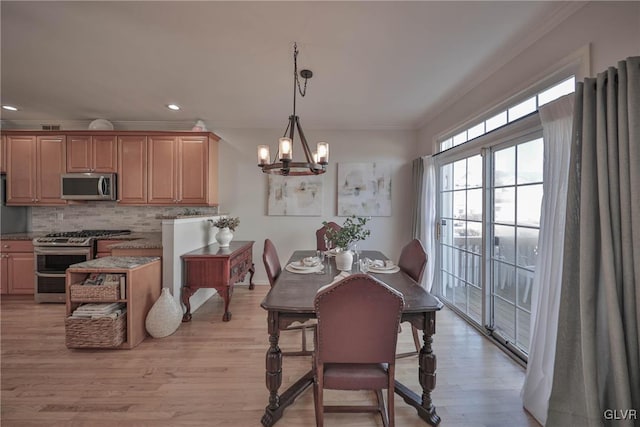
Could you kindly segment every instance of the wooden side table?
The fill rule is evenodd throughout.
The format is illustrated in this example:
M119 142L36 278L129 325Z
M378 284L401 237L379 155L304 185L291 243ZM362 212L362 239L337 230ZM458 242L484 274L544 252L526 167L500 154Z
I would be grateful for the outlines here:
M215 288L223 299L225 308L222 321L230 321L232 314L229 310L229 305L233 291L233 284L243 281L247 273L250 273L249 289L255 289L252 280L255 272L255 268L252 258L252 248L255 241L231 241L229 248L222 248L217 244L212 244L187 253L181 256L184 264L185 277L182 289L182 301L187 310L183 316L183 322L189 322L192 318L189 299L198 288Z

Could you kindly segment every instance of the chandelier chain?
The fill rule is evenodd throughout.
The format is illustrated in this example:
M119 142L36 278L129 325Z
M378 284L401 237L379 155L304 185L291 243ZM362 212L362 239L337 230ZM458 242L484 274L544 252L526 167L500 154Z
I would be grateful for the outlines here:
M295 81L299 92L302 98L306 95L307 83L308 79L304 77L304 87L302 90L298 75L297 61L298 51L297 47L297 43L294 43L294 71Z

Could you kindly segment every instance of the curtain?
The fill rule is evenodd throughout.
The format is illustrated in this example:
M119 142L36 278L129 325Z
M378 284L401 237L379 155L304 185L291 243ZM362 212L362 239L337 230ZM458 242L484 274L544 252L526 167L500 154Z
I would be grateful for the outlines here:
M553 381L547 420L547 426L597 426L602 425L631 426L638 422L640 405L640 288L640 197L640 57L634 57L618 63L618 69L611 67L606 71L577 85L574 119L574 136L570 161L562 284Z
M543 186L538 253L535 270L531 309L531 330L527 368L524 385L521 394L524 406L543 426L547 419L548 402L552 383L560 298L560 287L562 279L562 268L568 173L571 143L574 100L574 94L567 95L541 107L539 113L543 128L544 153Z
M419 158L413 160L412 165L412 179L414 191L414 195L412 199L412 237L421 241L427 253L427 264L421 285L430 291L434 280L435 264L435 253L436 247L434 231L435 229L435 196L436 192L435 173L435 163L431 155Z

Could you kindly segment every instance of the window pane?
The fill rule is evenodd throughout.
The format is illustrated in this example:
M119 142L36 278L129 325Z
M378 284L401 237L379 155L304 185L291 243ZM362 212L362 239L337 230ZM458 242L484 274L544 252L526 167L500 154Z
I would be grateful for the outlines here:
M466 303L466 287L463 281L459 280L456 280L456 284L454 287L454 292L453 301L456 307L457 307L462 311L466 313L467 304Z
M482 167L482 157L479 155L468 158L467 167L467 188L478 188L482 187L483 180Z
M461 160L454 163L454 189L466 188L466 160Z
M470 283L475 285L479 287L482 283L481 276L481 258L479 255L467 254L468 267L467 270L467 281Z
M516 345L523 350L528 353L529 349L530 320L530 314L522 310L518 309L517 312L517 329Z
M494 225L494 242L495 244L493 257L497 259L515 263L515 227L511 226L506 226Z
M575 78L573 75L572 77L538 94L538 105L540 106L545 104L567 94L575 92Z
M540 138L529 142L521 144L517 146L517 180L518 184L538 182L542 182L543 178L543 156L544 146L542 138Z
M486 131L487 133L493 130L505 125L507 122L507 113L508 112L504 111L486 120L485 124L486 126Z
M515 337L515 307L511 304L502 300L499 298L495 298L494 313L495 320L493 321L496 328L506 339L513 342Z
M493 261L493 286L494 294L499 296L510 302L515 303L516 286L515 285L515 269L513 266L497 261Z
M543 192L543 184L536 184L534 185L530 185L518 187L517 220L519 225L525 225L539 227L540 223L540 215L541 203Z
M441 218L453 218L453 192L441 192Z
M538 244L538 239L539 229L533 229L518 227L517 234L517 264L530 269L534 269L536 262L538 250L537 246Z
M470 219L480 221L482 220L483 204L482 193L482 189L477 189L473 190L467 190L467 219Z
M468 140L478 137L484 134L485 133L484 128L484 122L482 122L477 125L472 127L467 131L468 135Z
M454 213L453 211L454 218L462 219L466 219L466 191L463 190L453 191L454 209Z
M441 180L440 184L441 186L441 190L453 190L453 164L449 163L441 167L441 176L440 174Z
M466 221L454 221L453 244L457 247L465 247L465 239L467 231L466 230Z
M508 109L508 118L509 122L511 122L526 115L536 111L536 96L528 99Z
M507 187L503 188L494 189L494 222L500 223L513 224L515 223L515 187Z
M452 300L453 298L453 289L455 281L455 279L451 275L444 273L443 272L442 279L442 288L443 294L448 300Z
M441 242L444 244L453 245L453 220L447 219L441 219Z
M480 254L482 251L482 232L483 228L481 222L467 221L467 250Z
M468 286L467 289L469 296L469 301L468 314L472 319L478 323L481 323L482 303L482 296L481 291L479 288L472 286Z
M509 148L501 150L495 152L493 157L494 161L494 186L510 185L515 184L515 147L509 147Z
M442 142L441 143L441 151L443 151L452 147L452 139L450 138Z
M453 146L456 146L461 144L467 141L467 134L466 130L458 134L453 137Z
M517 305L528 311L532 310L531 309L531 301L534 272L523 269L518 269L517 273L518 295Z

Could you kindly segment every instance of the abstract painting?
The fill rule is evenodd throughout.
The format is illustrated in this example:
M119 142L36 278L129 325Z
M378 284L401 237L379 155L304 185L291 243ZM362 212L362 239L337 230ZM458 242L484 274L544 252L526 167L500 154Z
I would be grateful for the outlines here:
M337 216L343 216L355 215L360 216L391 216L391 168L388 163L338 163L337 202Z
M317 175L284 177L279 175L268 175L268 215L295 216L320 216L322 212L323 178Z

